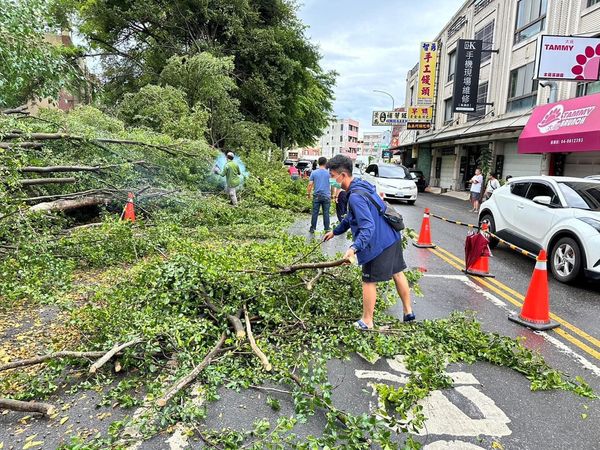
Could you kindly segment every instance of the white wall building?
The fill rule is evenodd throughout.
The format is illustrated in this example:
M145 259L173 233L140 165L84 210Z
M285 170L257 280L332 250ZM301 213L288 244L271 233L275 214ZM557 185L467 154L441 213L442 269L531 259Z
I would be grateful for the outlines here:
M321 149L321 155L330 158L337 154L345 154L353 159L357 158L359 145L358 144L359 122L352 119L339 119L333 116L328 125L323 131L323 135L319 138L317 146Z
M517 140L534 108L549 102L550 88L541 86L534 77L537 54L537 41L541 34L600 36L600 0L467 0L446 25L432 40L440 44L436 97L432 130L417 132L411 139L402 141L401 145L411 151L413 158L418 157L418 168L431 173L430 185L458 190L463 189L480 163L482 150L490 149L492 153L492 170L502 177L523 175L558 174L579 176L600 173L600 152L561 154L547 153L524 155L517 153ZM498 53L483 53L478 90L478 103L488 103L492 105L481 105L475 114L453 114L451 109L457 44L458 39L482 39L484 49L498 50ZM584 83L558 81L557 101L600 92L600 82ZM408 72L406 89L407 107L416 103L418 71L417 67Z

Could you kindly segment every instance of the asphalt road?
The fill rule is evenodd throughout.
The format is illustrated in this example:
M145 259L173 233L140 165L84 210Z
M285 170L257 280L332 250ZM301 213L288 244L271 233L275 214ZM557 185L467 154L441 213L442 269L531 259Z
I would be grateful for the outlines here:
M408 248L404 257L410 267L419 267L426 273L420 283L424 296L413 298L417 320L445 317L455 310L473 310L485 330L513 337L524 337L527 347L538 349L550 365L572 376L581 376L600 394L600 324L600 299L598 285L565 286L550 280L551 309L561 323L560 328L544 333L537 333L507 320L508 313L519 311L534 267L533 261L506 248L495 250L490 269L496 276L495 280L483 280L465 276L461 271L464 244L467 228L432 219L432 239L438 246L436 250ZM424 433L416 437L427 450L450 449L600 449L600 401L586 399L564 391L531 392L529 381L515 371L485 363L471 365L453 364L446 369L455 381L453 388L434 392L423 404L427 421ZM66 422L27 417L23 412L0 415L0 440L6 448L21 449L30 439L43 442L33 448L54 448L76 434L91 436L99 432L104 435L110 422L139 411L108 407L96 408L102 394L91 391L68 395L65 387L52 401L61 405L73 405L60 413L70 417ZM340 408L357 413L372 411L378 401L373 394L372 383L405 384L409 373L401 359L381 360L372 365L357 355L348 361L330 361L329 380L335 386L333 401ZM236 391L221 389L219 401L207 405L208 415L205 425L209 428L249 430L255 420L265 418L274 423L279 416L293 415L293 406L288 396L274 392L267 394L280 400L282 409L275 413L266 402L267 392L258 390ZM415 206L397 205L409 227L419 230L425 206L441 216L466 222L476 222L476 215L468 212L468 203L447 197L425 194L420 196ZM129 449L165 449L204 448L202 440L181 426L148 441L134 440ZM320 433L325 419L320 413L294 430L301 436ZM324 252L331 255L345 251L349 244L345 238L339 237L323 245ZM301 218L291 231L310 240L321 237L308 234L309 219ZM395 306L391 312L401 318L401 307ZM202 402L191 388L191 401ZM286 386L270 386L280 389Z

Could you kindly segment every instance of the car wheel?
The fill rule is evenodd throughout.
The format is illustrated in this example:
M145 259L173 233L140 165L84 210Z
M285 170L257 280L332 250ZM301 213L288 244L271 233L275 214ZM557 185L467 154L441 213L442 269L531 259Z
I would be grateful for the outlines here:
M557 242L552 249L550 257L550 267L554 278L563 283L569 283L574 281L580 276L582 265L582 252L578 243L573 239L569 237L564 237Z
M494 216L489 213L484 213L486 214L482 215L479 221L480 226L485 222L489 223L488 224L488 228L491 233L494 234L496 233L495 222L493 217ZM490 237L489 247L492 249L496 248L499 242L496 238L492 237Z
M414 205L416 202L416 200L408 200L407 203L409 205Z

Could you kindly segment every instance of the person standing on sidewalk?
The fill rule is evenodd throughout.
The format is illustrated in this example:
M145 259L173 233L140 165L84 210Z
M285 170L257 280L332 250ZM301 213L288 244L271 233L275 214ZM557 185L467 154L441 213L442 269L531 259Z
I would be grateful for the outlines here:
M478 212L479 208L480 199L484 180L483 179L482 173L480 168L477 168L473 177L470 181L471 182L470 193L470 199L472 206L471 212Z
M329 171L324 168L328 160L324 157L320 157L318 161L319 168L311 173L308 186L307 197L311 199L311 193L313 198L312 207L312 212L311 225L309 230L310 234L315 232L320 209L322 208L323 212L323 221L325 232L330 231L330 218L331 192L329 178L330 178Z
M401 234L393 229L379 211L385 211L386 206L379 197L374 186L366 181L353 178L352 173L353 168L351 159L343 155L335 155L327 164L330 173L348 194L348 211L341 223L332 231L325 234L323 240L327 241L351 229L354 241L343 257L349 259L356 257L362 268L363 313L361 319L354 323L357 328L364 330L373 328L374 312L377 295L377 283L393 279L398 293L402 301L404 314L403 318L404 322L415 321L415 316L412 310L409 282L403 272L407 267L403 257L402 238Z
M495 174L491 173L488 177L488 181L485 193L483 199L483 201L487 201L492 195L494 191L500 187L500 184Z
M238 202L237 197L237 192L236 192L240 185L242 180L241 173L240 169L238 165L234 160L234 155L231 151L226 154L227 161L223 168L220 172L220 176L225 177L226 185L226 191L230 199L230 201L233 206L237 206Z

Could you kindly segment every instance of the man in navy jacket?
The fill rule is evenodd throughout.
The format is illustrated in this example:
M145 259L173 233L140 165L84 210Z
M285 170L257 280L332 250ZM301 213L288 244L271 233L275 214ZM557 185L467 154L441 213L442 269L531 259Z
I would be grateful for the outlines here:
M324 236L325 242L351 229L354 241L343 257L350 259L355 256L362 267L363 315L355 324L359 329L369 329L373 327L373 317L377 294L376 283L393 279L403 304L405 322L412 321L415 317L412 311L408 281L403 273L407 266L404 261L401 235L390 226L372 201L378 204L383 213L385 205L378 195L374 186L366 181L353 178L352 173L353 166L351 158L341 155L336 155L326 163L331 175L348 194L348 211L345 217L335 229Z

